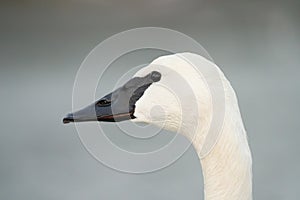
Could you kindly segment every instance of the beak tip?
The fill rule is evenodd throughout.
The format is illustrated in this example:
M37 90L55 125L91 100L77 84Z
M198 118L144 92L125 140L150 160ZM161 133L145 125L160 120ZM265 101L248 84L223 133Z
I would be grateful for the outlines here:
M63 118L63 124L66 124L71 122L66 118Z
M73 114L68 114L67 116L63 118L63 124L68 124L66 123L74 122Z

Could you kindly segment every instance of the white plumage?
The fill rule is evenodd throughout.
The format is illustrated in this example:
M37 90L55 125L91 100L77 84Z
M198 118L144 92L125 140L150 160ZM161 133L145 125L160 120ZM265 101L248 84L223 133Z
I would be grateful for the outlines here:
M131 79L123 86L87 107L74 113L70 113L63 119L63 123L90 121L121 121L130 119L137 122L149 123L181 134L190 140L198 154L202 167L206 200L252 200L252 160L246 134L241 117L236 96L229 82L219 68L214 64L201 56L190 53L181 53L172 55L159 57L146 67L141 69L135 74L136 78Z
M134 115L137 117L133 121L148 122L172 131L176 131L190 139L199 156L203 171L205 196L205 200L248 200L252 199L252 159L238 105L237 99L235 93L227 79L218 67L213 63L198 55L190 53L181 53L157 58L148 66L137 72L135 76L143 77L153 71L157 71L161 73L162 77L160 81L152 84L137 102ZM214 137L215 143L206 154L202 154L203 149L207 140L212 118L214 108L211 91L216 86L213 81L207 82L208 79L222 82L224 95L224 113L222 128L218 137ZM200 69L213 69L218 73L202 73Z

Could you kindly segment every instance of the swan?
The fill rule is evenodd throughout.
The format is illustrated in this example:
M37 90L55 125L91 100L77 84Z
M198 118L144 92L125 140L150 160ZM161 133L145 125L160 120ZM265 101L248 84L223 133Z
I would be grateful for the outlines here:
M203 57L197 54L185 52L158 57L151 63L147 66L139 70L129 81L119 88L88 106L78 111L69 114L63 119L63 123L90 121L100 121L115 122L127 120L149 123L179 133L188 138L191 142L198 155L202 170L204 181L204 198L207 200L248 200L252 199L252 159L246 133L241 116L236 95L231 85L223 73L217 65ZM219 79L222 84L222 91L224 94L224 110L222 123L222 127L211 148L203 155L203 148L205 147L211 124L213 116L213 104L211 91L218 87L216 83ZM218 74L206 73L202 74L197 71L199 66L203 69L214 69ZM188 60L195 61L192 65Z

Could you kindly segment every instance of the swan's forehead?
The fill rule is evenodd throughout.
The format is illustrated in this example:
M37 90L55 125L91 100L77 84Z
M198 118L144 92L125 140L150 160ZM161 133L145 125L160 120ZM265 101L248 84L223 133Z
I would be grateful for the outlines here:
M173 56L164 56L157 59L147 66L138 71L134 76L142 77L154 71L161 73L161 80L153 84L145 91L143 95L136 103L135 116L142 121L151 122L158 120L163 120L165 121L172 120L172 125L180 123L182 119L183 110L186 113L192 113L189 111L197 109L197 95L194 90L199 90L199 86L195 85L195 83L200 81L195 81L195 77L199 78L195 72L194 67L181 57L172 55ZM184 118L189 119L186 115Z
M190 62L189 58L184 56L175 54L175 55L162 56L156 59L146 67L143 68L136 73L135 76L144 76L148 74L152 71L157 71L161 73L164 77L169 77L171 73L172 72L182 76L186 75L187 73L191 73L194 69L193 62Z
M196 96L199 91L203 85L203 78L197 69L196 64L195 59L200 60L203 58L199 58L187 57L191 54L189 54L182 56L182 54L177 54L173 55L163 56L156 59L151 63L147 66L139 70L135 75L135 77L142 77L154 71L160 72L161 76L161 80L151 86L145 94L149 93L153 94L151 98L155 97L158 98L162 98L166 95L166 90L179 98L180 102L186 101L187 99L192 100L191 98ZM161 91L159 97L156 95ZM168 100L167 98L164 100L164 101ZM162 92L163 89L165 92Z

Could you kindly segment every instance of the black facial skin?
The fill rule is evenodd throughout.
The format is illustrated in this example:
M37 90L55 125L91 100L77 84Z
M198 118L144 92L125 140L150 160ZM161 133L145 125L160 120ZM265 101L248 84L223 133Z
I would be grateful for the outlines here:
M135 118L134 113L135 108L135 104L142 96L146 90L152 83L160 81L161 77L160 73L156 71L153 71L144 77L135 77L127 82L126 84L107 95L103 97L99 100L83 109L73 113L68 114L63 120L63 123L77 122L90 121L101 121L114 122L127 120Z

